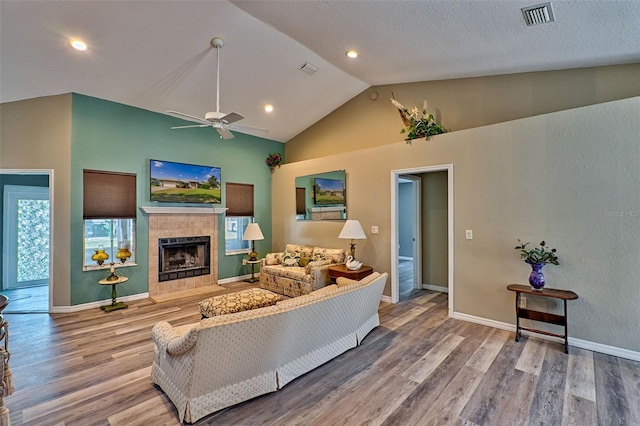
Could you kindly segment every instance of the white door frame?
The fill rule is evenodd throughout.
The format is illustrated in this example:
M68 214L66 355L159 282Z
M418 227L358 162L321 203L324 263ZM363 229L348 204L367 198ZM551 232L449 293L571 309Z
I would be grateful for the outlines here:
M50 205L49 228L49 278L48 291L49 297L48 306L48 312L52 312L53 300L53 288L54 266L53 262L54 232L54 181L54 169L0 169L0 174L29 175L47 175L49 179L49 201Z
M447 176L448 188L447 192L448 204L448 285L449 289L448 298L449 317L453 317L454 297L455 295L454 286L454 189L453 164L441 164L443 165L428 166L406 169L391 170L391 278L391 302L396 304L399 300L399 279L398 272L399 268L398 251L399 242L398 221L398 194L399 176L404 175L419 174L432 172L447 171Z
M420 218L421 214L421 177L410 175L402 175L401 177L412 182L412 199L414 211L412 227L413 233L414 234L412 251L413 253L413 289L422 289L422 237L421 222Z

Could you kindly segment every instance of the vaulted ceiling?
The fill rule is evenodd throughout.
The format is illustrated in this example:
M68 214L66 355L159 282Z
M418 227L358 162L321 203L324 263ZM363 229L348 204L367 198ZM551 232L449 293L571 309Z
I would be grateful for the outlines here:
M377 85L640 62L640 0L615 1L557 0L550 2L555 21L527 27L521 8L536 5L538 1L449 1L120 1L0 1L0 102L6 102L71 92L80 93L163 113L170 109L201 117L208 111L216 111L216 51L209 43L215 35L226 41L220 52L220 110L238 112L246 117L240 124L269 129L268 138L284 143L371 85ZM69 38L83 38L89 50L81 53L68 47ZM299 70L307 61L319 70L311 75ZM351 48L358 51L359 57L351 60L344 53ZM274 112L265 113L264 104L273 104Z

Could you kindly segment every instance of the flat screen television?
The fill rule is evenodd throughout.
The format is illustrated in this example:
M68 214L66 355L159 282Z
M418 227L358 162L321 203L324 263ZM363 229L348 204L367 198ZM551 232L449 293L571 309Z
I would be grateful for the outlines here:
M345 204L345 192L344 181L336 179L314 178L314 204L319 205L330 205Z
M217 167L180 163L150 159L150 201L173 203L188 203L221 204L221 169Z

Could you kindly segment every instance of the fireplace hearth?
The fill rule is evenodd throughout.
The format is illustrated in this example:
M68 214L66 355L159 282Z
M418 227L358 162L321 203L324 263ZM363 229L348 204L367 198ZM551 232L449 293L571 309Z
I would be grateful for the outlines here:
M161 282L211 274L210 263L210 236L195 236L190 237L162 238L158 239L159 258L158 265L158 281Z

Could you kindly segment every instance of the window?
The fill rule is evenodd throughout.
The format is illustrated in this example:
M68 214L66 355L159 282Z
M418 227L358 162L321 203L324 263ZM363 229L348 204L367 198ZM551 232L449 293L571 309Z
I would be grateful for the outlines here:
M83 270L91 270L100 268L91 258L97 249L102 248L109 256L108 263L113 262L118 266L135 266L135 229L136 207L136 174L91 170L84 169L83 174L83 189L84 249ZM116 256L119 248L127 247L132 254L123 265Z
M228 208L225 219L225 254L242 254L251 252L251 242L241 239L248 224L252 222L254 215L254 188L253 184L226 183L226 207Z

